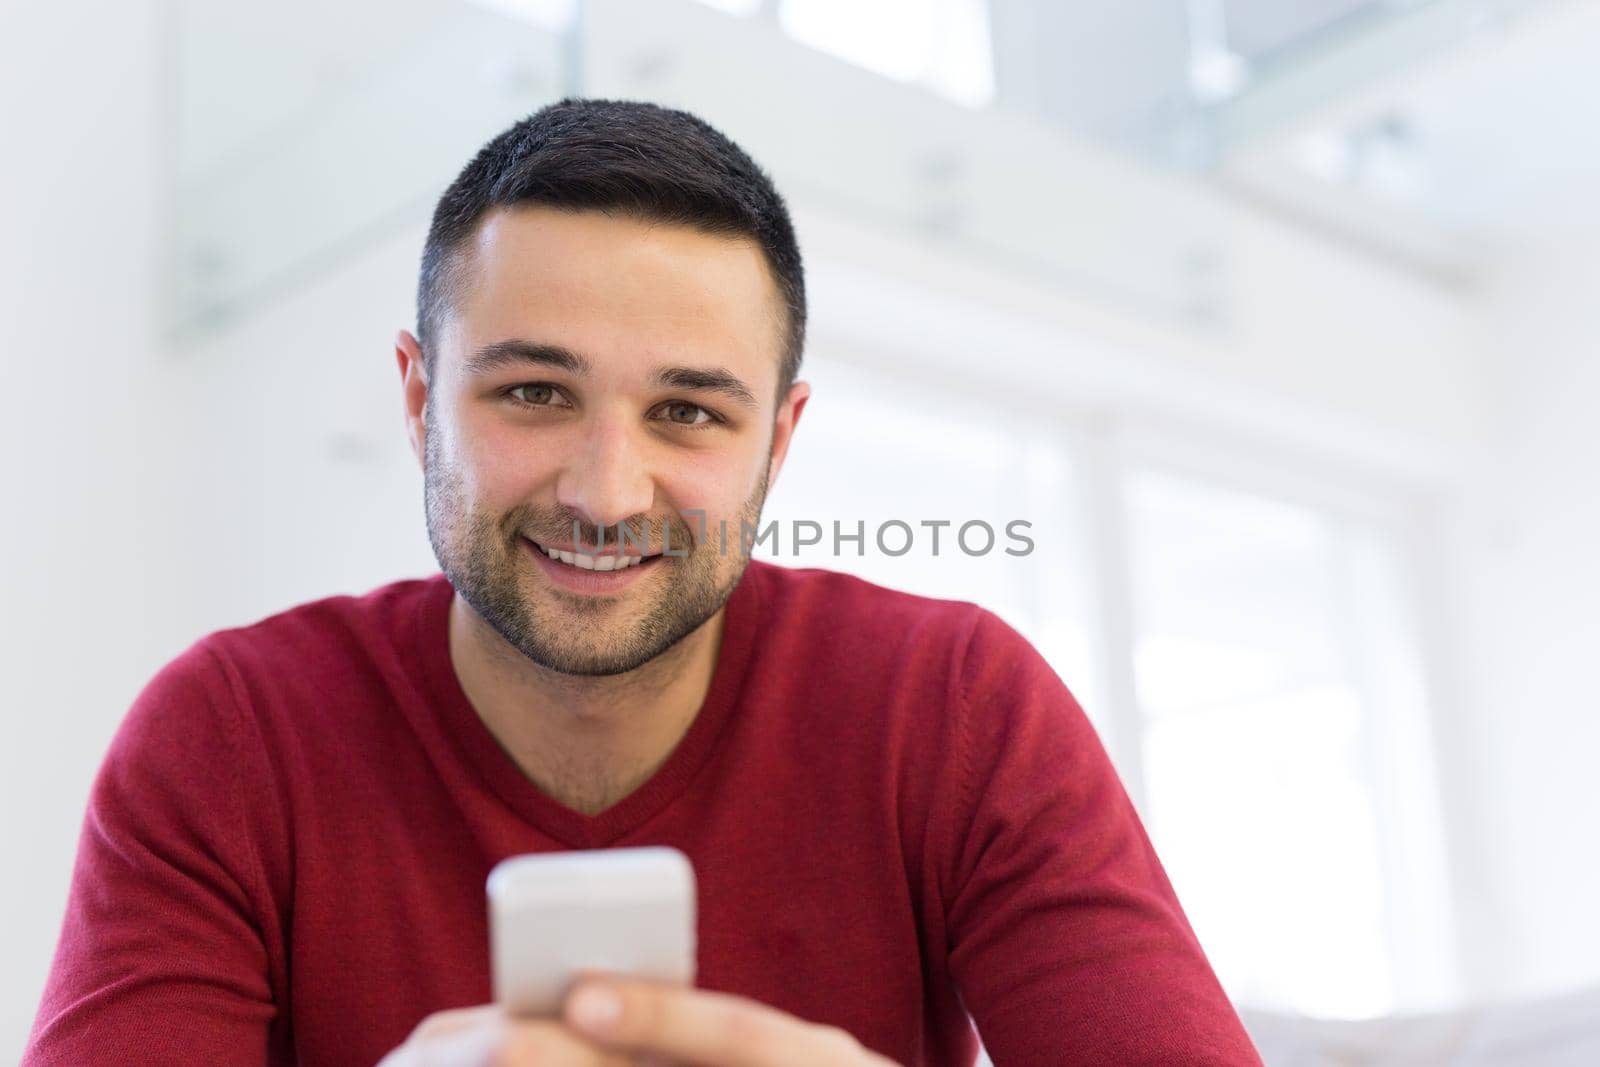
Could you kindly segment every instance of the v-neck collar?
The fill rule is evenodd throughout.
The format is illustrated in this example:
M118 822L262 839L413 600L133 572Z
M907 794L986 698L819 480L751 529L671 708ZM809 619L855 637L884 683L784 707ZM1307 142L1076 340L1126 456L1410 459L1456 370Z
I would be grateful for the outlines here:
M760 562L752 561L726 604L721 644L709 691L691 726L661 767L642 785L614 805L590 817L564 805L540 790L502 747L466 697L450 657L448 627L454 589L442 572L431 578L421 605L421 658L434 696L443 731L455 744L458 754L516 814L549 836L574 848L606 847L645 822L679 797L709 758L736 703L748 667L760 618Z

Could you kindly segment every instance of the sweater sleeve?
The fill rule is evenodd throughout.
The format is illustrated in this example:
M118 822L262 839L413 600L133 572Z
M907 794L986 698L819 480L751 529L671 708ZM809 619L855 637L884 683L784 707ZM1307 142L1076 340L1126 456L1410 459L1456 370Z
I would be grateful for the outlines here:
M1240 1065L1261 1062L1188 924L1133 807L1092 727L1070 692L1031 645L998 618L983 612L971 634L961 668L959 697L964 787L955 816L945 891L950 964L959 992L996 1067L1083 1064Z
M200 641L170 663L143 689L119 728L94 781L82 828L61 935L23 1060L23 1066L263 1065L268 1062L269 1029L276 1014L258 908L263 901L261 867L243 832L240 747L236 742L238 711L219 660Z

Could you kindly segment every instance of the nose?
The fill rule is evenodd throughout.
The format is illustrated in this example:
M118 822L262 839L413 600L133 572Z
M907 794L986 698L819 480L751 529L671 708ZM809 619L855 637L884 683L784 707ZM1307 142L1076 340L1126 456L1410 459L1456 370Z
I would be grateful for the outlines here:
M557 481L557 502L596 526L615 526L631 518L649 514L653 506L654 487L634 437L636 431L623 414L612 417L596 417L586 423Z

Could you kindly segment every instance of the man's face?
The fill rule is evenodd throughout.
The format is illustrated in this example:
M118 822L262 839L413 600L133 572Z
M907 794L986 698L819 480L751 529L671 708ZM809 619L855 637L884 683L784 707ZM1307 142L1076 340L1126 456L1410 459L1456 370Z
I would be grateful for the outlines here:
M710 619L722 607L746 567L740 522L754 526L809 390L802 382L776 401L783 325L777 291L755 242L604 214L519 206L490 213L468 251L462 297L440 330L431 381L423 382L413 340L402 334L400 358L414 447L421 441L428 533L442 569L457 591L504 640L538 665L567 674L600 675L627 672L655 658ZM650 537L643 562L611 573L583 570L541 551L594 545L602 526L608 551L616 551L619 524ZM707 539L696 544L697 511L704 512ZM667 530L681 558L662 554ZM717 535L725 519L729 533L725 552Z

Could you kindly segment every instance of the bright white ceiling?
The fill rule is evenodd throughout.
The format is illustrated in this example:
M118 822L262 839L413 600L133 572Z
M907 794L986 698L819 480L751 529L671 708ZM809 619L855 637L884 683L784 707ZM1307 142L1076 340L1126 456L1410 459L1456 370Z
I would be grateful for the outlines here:
M1489 6L1459 5L1469 21L1459 41L1377 78L1354 78L1342 91L1260 138L1244 140L1223 163L1228 182L1338 227L1358 229L1375 242L1390 241L1481 261L1503 252L1600 231L1600 142L1593 117L1600 92L1600 5L1595 0L1541 3L1498 18Z
M1511 24L1490 24L1458 53L1409 72L1394 83L1367 95L1332 127L1343 131L1383 114L1402 116L1411 133L1420 176L1410 207L1445 224L1472 229L1507 239L1541 235L1573 225L1593 225L1600 220L1600 136L1595 135L1600 96L1600 3L1559 4Z

